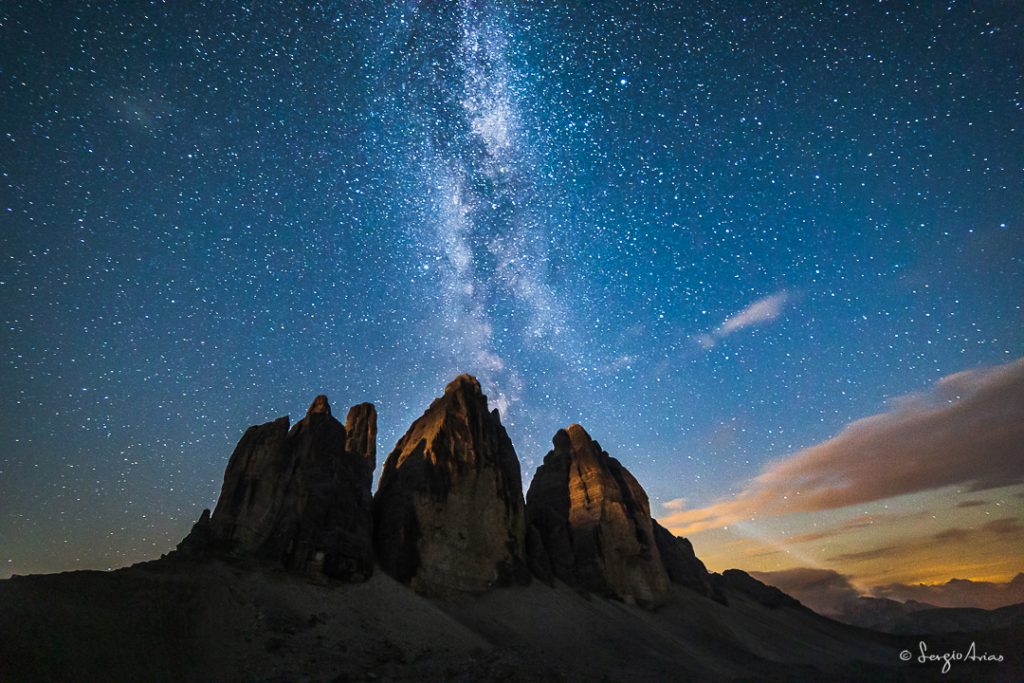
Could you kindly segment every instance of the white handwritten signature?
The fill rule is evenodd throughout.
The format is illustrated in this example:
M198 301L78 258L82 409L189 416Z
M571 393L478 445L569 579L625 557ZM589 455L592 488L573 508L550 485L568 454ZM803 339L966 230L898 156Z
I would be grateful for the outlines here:
M941 674L949 673L953 662L1002 662L1004 657L1000 654L978 653L976 643L972 641L967 651L953 651L941 654L929 653L925 642L920 640L919 645L920 653L916 659L918 663L942 662ZM901 661L910 661L913 657L913 652L904 649L900 654Z

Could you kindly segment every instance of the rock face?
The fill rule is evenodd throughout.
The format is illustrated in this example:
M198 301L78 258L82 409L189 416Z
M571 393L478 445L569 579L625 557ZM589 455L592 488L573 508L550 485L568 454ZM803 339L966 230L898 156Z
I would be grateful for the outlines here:
M372 487L372 475L376 467L377 413L372 403L362 403L350 408L346 420L345 427L346 435L345 450L349 453L359 454L364 460L368 477L368 488Z
M519 460L496 410L488 412L487 400L475 378L463 374L455 379L401 438L385 462L374 502L374 538L377 561L385 571L422 593L435 594L450 590L481 592L494 586L530 579L524 560L525 518Z
M580 425L572 425L566 430L560 430L553 439L554 446L535 475L527 495L530 567L542 579L558 578L566 583L597 594L654 605L667 597L669 581L656 544L647 495L633 476L616 460L603 451Z
M709 597L719 598L719 591L713 586L710 575L705 566L696 556L691 543L688 539L676 536L652 519L654 538L663 564L670 581Z
M376 416L373 407L358 407L356 422L364 426L359 435L360 452L348 451L346 429L333 417L326 396L317 396L305 417L290 429L287 416L247 430L230 458L218 503L211 517L206 512L180 547L183 551L213 551L268 561L291 571L357 581L369 577L373 568L370 482L373 469L367 470L366 452L374 450Z

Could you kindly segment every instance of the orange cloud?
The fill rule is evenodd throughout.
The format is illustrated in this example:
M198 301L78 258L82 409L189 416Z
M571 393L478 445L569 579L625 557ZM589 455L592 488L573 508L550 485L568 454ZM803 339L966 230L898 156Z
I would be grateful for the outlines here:
M975 491L1024 482L1024 358L997 367L965 371L942 378L927 392L900 397L889 411L851 423L835 437L769 465L735 497L703 508L674 512L658 521L678 534L687 534L754 518L839 508L952 485L964 485Z

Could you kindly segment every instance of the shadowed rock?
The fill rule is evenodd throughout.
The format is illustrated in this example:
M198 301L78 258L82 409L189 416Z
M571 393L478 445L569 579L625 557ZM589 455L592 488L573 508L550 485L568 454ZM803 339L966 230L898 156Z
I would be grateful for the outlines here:
M688 588L706 596L721 600L720 591L712 585L710 575L705 566L695 554L692 545L688 539L676 536L652 519L652 525L655 542L658 548L662 563L671 582Z
M358 454L363 457L371 477L376 467L377 414L372 403L361 403L350 408L345 422L346 442L346 452Z
M716 588L730 590L746 595L760 604L771 609L777 609L785 607L797 608L808 611L800 602L775 587L762 583L745 572L737 569L729 569L720 574L710 574L711 582Z
M487 400L475 378L463 374L455 379L401 438L385 462L374 502L374 539L378 561L385 571L423 593L439 593L450 589L472 592L484 591L493 586L530 579L524 560L525 521L520 464L496 410L488 412Z
M548 453L533 479L527 497L528 538L531 569L544 580L554 578L597 594L648 604L661 602L668 594L669 582L656 545L647 496L633 476L616 460L603 451L581 426L573 425L553 437L554 450Z
M317 395L307 411L307 416L313 414L324 414L331 416L331 411L328 399L326 395Z
M369 486L373 470L367 471L366 455L346 450L346 429L333 417L326 396L317 396L304 419L290 428L287 416L247 430L229 460L219 500L212 517L206 512L179 548L184 553L214 552L268 561L291 571L357 581L369 577L373 569L371 500ZM364 423L376 423L372 406L361 410Z

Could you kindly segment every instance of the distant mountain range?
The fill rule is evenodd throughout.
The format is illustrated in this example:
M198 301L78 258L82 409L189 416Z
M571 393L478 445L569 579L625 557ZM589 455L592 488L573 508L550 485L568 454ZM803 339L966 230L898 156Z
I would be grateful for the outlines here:
M754 577L791 595L816 612L844 623L892 633L954 633L1024 625L1024 574L1019 574L1009 582L999 583L953 579L944 584L894 584L874 589L880 593L909 593L932 597L943 604L937 604L921 600L897 600L885 597L861 595L846 576L832 570L819 568L795 568L769 572L753 572ZM977 603L968 607L961 604L968 601ZM980 609L981 604L993 609Z
M981 631L1024 626L1024 603L988 610L977 608L945 608L912 601L902 602L881 598L861 597L856 601L848 604L843 612L829 616L845 623L895 634L937 634Z
M973 680L1016 680L1024 676L1024 664L1014 649L1024 636L1019 607L1003 611L935 610L882 600L859 602L847 621L892 633L871 632L819 616L788 595L739 570L709 573L686 539L676 537L651 518L647 494L630 472L578 424L559 430L524 499L519 459L503 426L474 377L461 374L416 420L385 460L377 491L370 495L376 460L377 411L365 402L349 409L344 425L334 417L327 397L317 396L304 418L292 426L286 417L247 430L229 460L215 511L205 511L175 551L159 560L112 572L76 572L0 580L0 681L206 681L493 680L515 681L818 680L928 680L939 677L939 666L900 659L902 650L917 651L917 633L942 633L955 620L1004 662L958 662L955 673ZM937 635L931 649L961 647L963 641Z

